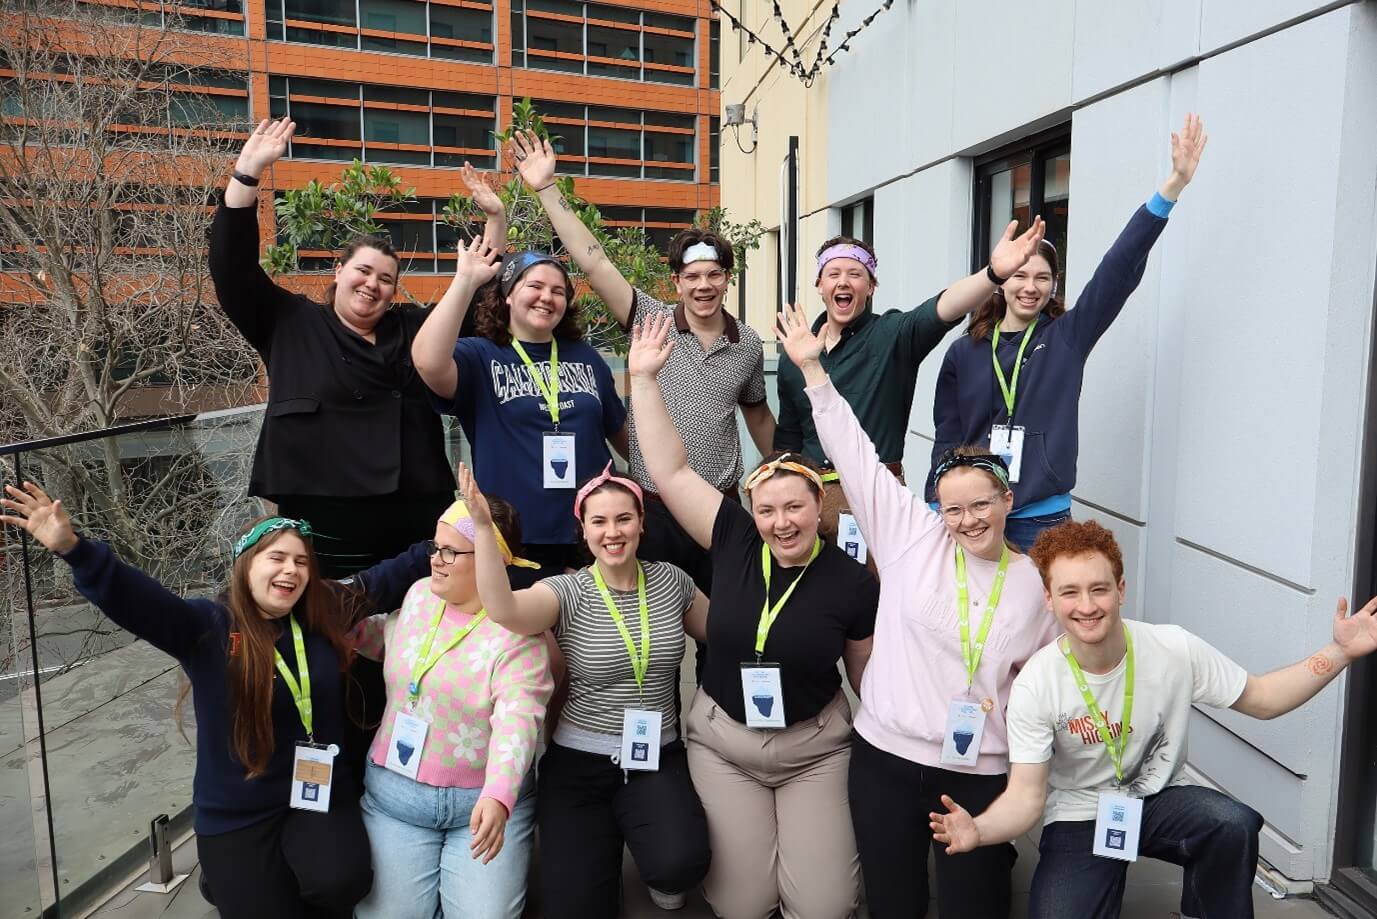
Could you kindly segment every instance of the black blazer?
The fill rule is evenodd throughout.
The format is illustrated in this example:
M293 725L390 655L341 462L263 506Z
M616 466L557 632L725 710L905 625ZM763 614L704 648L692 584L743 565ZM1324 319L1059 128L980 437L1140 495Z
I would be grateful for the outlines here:
M250 480L250 494L275 501L284 496L452 495L455 481L444 451L442 420L428 403L428 390L411 364L411 344L428 311L415 308L392 308L376 328L376 345L341 324L333 309L275 285L260 266L257 207L227 208L222 203L215 214L210 235L209 265L220 307L261 356L268 373L269 395Z

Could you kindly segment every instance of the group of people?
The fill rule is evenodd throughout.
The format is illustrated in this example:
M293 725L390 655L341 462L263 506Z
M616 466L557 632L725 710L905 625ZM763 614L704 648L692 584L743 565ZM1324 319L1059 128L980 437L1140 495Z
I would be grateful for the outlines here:
M1340 600L1332 643L1293 667L1255 677L1182 628L1120 618L1126 587L1119 548L1103 526L1069 520L1078 449L1077 404L1085 360L1133 291L1206 142L1195 116L1171 140L1172 174L1129 221L1069 311L1060 298L1060 262L1039 221L1006 230L985 267L909 311L875 312L878 260L865 241L837 236L818 250L816 285L826 311L812 324L798 305L780 313L779 419L767 405L761 337L722 308L734 264L730 242L703 228L679 233L667 252L678 303L665 303L625 281L553 182L558 159L548 141L519 131L510 143L513 161L593 289L630 334L628 410L603 359L582 340L574 285L563 262L545 252L506 252L503 205L470 168L463 177L488 220L484 234L459 250L454 280L431 311L391 307L401 265L384 239L361 239L342 252L325 306L274 285L258 266L257 181L288 145L291 121L263 122L242 149L212 228L211 267L222 308L264 358L270 392L250 489L278 510L250 524L236 543L229 584L217 599L181 599L76 531L62 504L30 481L6 486L3 522L22 528L73 566L76 587L116 622L178 659L191 682L197 719L195 828L207 892L224 916L519 917L537 838L542 916L609 919L621 906L624 848L659 906L673 910L698 888L721 919L845 919L865 901L876 919L926 915L930 858L942 917L1008 917L1014 839L1043 821L1030 916L1119 916L1127 864L1141 854L1184 865L1183 915L1249 917L1260 815L1185 776L1188 708L1199 702L1269 719L1299 706L1377 643L1376 600L1351 616ZM901 460L918 364L965 317L969 328L947 351L937 386L933 467L921 495L904 485ZM379 661L382 696L372 734L350 741L360 658ZM473 450L454 482L445 460L441 414L455 415ZM699 687L687 700L678 692L688 637L700 644ZM737 411L765 460L744 470Z

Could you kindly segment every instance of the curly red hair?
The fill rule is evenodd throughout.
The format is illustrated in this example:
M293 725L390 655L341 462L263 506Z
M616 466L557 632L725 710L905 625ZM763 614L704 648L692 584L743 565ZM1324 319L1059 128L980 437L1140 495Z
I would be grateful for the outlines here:
M1105 556L1110 563L1116 582L1123 578L1124 568L1121 551L1111 531L1095 521L1075 521L1069 520L1039 534L1028 553L1038 568L1045 587L1050 589L1050 566L1057 559L1064 556L1078 556L1097 553Z

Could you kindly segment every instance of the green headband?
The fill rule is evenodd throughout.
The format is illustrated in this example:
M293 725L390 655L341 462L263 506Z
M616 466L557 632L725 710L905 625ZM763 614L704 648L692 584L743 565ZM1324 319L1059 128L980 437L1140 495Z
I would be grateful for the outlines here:
M314 534L308 521L275 516L261 521L235 543L232 556L236 559L244 552L256 544L267 534L285 529L295 529L303 538L308 539Z
M933 477L934 488L941 477L954 468L963 467L980 469L994 475L1007 492L1010 486L1009 473L1005 461L1001 456L992 454L964 455L950 449L940 460Z

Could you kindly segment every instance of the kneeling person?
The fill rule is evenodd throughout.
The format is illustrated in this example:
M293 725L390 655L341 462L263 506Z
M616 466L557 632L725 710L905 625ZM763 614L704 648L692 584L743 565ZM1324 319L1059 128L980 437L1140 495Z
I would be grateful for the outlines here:
M1095 522L1070 522L1042 533L1030 552L1042 575L1049 604L1065 634L1033 656L1012 686L1007 717L1011 769L1008 789L976 819L945 795L946 814L931 814L934 837L953 853L1009 841L1030 830L1043 815L1040 856L1030 895L1029 917L1119 917L1128 862L1142 854L1184 866L1182 916L1254 916L1250 891L1256 868L1261 815L1216 790L1191 785L1185 771L1189 709L1195 702L1267 719L1283 715L1309 700L1352 661L1377 650L1377 599L1349 617L1346 600L1339 599L1331 642L1306 661L1256 677L1193 634L1177 626L1120 619L1125 590L1121 552L1111 533Z

